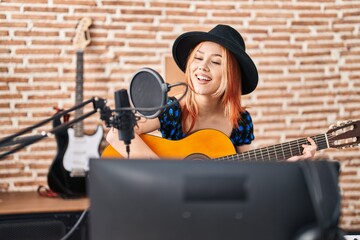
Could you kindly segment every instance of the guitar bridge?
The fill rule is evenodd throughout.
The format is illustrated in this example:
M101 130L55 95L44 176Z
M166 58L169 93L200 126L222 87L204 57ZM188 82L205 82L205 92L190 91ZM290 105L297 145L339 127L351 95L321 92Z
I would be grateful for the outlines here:
M72 169L72 171L70 173L70 177L85 177L86 173L87 172L82 169Z

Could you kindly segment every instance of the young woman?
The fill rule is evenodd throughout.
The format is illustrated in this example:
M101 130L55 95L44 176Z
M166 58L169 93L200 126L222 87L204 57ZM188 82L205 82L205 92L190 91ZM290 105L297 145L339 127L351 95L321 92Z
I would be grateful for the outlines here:
M258 81L258 74L256 66L245 51L245 44L240 34L233 28L227 25L218 25L208 32L190 32L180 35L175 41L173 47L173 58L181 70L185 72L185 80L189 87L189 91L185 97L180 103L166 109L158 118L139 121L135 130L136 134L131 144L131 158L154 159L159 158L139 136L159 129L165 139L179 140L199 130L206 129L214 129L220 131L229 137L237 152L250 150L250 143L254 140L253 125L250 113L242 106L241 95L249 94L256 88ZM124 144L118 140L118 134L116 129L111 129L106 137L111 146L123 156L127 156ZM296 160L309 158L314 155L317 147L312 139L308 137L309 145L303 145L303 155L290 158L289 160ZM169 103L173 102L176 98L169 98Z

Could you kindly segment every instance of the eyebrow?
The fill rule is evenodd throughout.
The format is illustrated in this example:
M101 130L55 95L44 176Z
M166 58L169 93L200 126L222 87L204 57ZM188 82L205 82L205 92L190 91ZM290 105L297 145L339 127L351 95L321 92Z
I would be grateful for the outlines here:
M221 57L223 56L220 54L212 54L212 56L216 56ZM202 54L203 54L205 53L199 50L196 51Z

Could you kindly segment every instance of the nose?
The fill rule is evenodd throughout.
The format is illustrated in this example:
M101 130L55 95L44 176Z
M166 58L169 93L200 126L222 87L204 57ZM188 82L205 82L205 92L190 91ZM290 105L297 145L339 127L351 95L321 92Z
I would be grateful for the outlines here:
M208 68L207 67L202 65L203 66L198 66L198 70L204 71L208 71Z

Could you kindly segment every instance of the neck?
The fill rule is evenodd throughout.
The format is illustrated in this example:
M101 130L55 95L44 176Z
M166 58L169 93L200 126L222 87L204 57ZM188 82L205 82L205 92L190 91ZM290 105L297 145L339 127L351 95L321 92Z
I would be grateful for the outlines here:
M218 98L208 95L195 95L195 97L199 110L199 115L200 117L206 115L212 115L220 112L223 113L223 110L221 104L220 98Z

